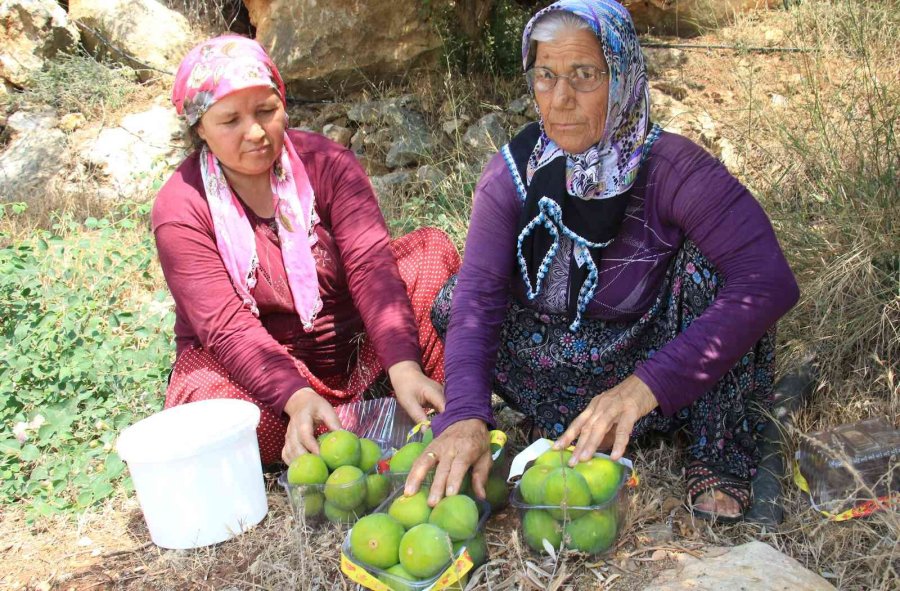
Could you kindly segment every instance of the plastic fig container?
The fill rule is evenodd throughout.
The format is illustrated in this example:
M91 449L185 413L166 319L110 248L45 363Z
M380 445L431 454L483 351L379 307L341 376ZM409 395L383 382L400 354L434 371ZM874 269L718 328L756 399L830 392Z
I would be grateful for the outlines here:
M489 434L489 442L494 463L491 470L491 475L497 478L505 479L508 473L510 461L506 449L507 436L505 432L498 430L491 430ZM390 471L389 464L392 454L399 450L390 450L379 464L379 471L384 471L391 480L393 487L403 487L410 471ZM420 442L422 438L422 430L417 430L409 433L407 443ZM431 484L433 473L428 473L423 480L423 487ZM469 485L468 489L464 484L463 494L474 496Z
M387 453L385 441L374 440L381 450L381 457L374 467L357 479L343 484L310 484L300 485L290 484L287 479L287 470L283 470L276 481L285 491L295 517L304 519L306 524L315 526L330 522L342 525L348 525L374 510L380 502L371 506L366 505L365 497L369 494L367 483L368 477L378 473L379 466ZM360 495L361 488L363 499L361 505L349 510L337 508L330 504L326 508L326 488L328 497L336 498ZM389 479L386 480L388 497L394 489Z
M353 556L350 544L351 529L345 537L341 550L341 571L352 581L367 589L375 591L391 591L395 589L418 591L462 590L473 567L473 561L465 546L461 547L447 564L435 576L421 580L410 580L401 578L382 569L367 565ZM485 525L491 513L490 504L485 500L474 499L479 511L478 533L483 533ZM404 493L401 489L396 489L374 512L387 513L392 502Z
M517 482L510 496L510 503L517 511L519 522L519 534L525 546L539 554L557 554L564 548L592 555L600 555L614 548L627 514L627 493L629 488L635 486L637 482L631 461L623 458L616 462L622 467L615 491L607 502L598 504L564 507L546 504L529 504L523 497L521 490L521 479ZM606 454L598 453L594 457L610 458Z

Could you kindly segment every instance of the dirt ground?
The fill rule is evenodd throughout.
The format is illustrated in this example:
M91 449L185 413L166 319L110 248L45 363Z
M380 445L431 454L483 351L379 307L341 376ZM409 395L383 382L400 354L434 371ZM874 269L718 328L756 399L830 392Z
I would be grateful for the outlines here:
M339 574L339 547L343 533L334 526L313 532L296 525L281 489L269 478L269 514L259 526L232 541L194 551L167 551L152 545L135 497L121 498L78 516L62 516L28 524L23 508L0 508L0 588L14 590L182 589L187 590L264 589L350 589L354 586ZM806 527L819 536L824 524L793 490L785 500L791 534L751 525L717 526L693 520L683 507L684 490L681 475L681 447L656 439L631 453L642 480L631 496L629 520L614 552L597 560L569 555L556 562L527 553L517 538L518 518L510 508L493 517L486 526L491 561L474 576L469 589L641 589L680 553L698 554L711 545L730 545L760 538L812 567L818 562L814 549L798 548L791 535ZM765 146L753 140L757 113L778 108L796 92L804 70L802 52L744 52L716 48L711 50L683 50L683 60L652 76L656 116L730 162L733 172L752 188L755 178L743 168L747 160L764 158ZM687 42L694 45L741 43L745 46L792 46L791 25L785 13L775 11L742 17L738 25ZM680 106L688 107L691 115L678 115Z

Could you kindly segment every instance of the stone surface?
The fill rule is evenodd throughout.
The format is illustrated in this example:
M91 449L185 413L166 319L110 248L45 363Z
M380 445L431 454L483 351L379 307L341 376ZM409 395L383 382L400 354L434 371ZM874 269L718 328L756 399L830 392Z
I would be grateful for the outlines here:
M7 121L7 125L10 131L14 134L26 134L43 130L48 130L57 126L58 120L54 110L49 108L32 111L18 111L9 116Z
M57 120L53 111L26 112L22 111L12 114L7 121L7 128L12 135L12 139L0 157L0 202L15 201L29 201L37 197L42 189L53 177L67 166L69 161L66 135L55 127Z
M447 176L445 173L435 166L429 165L423 165L416 170L416 180L421 183L433 186L439 185L441 183L445 180Z
M447 135L453 137L462 132L464 127L471 120L466 116L461 116L444 121L441 125L443 132Z
M26 86L33 74L41 70L46 60L52 58L59 52L68 52L74 49L79 39L78 30L68 17L64 9L54 0L1 0L0 5L0 65L0 77L19 87Z
M413 179L413 173L406 171L396 171L384 175L371 177L371 182L374 190L379 199L384 198L408 185Z
M685 64L688 60L686 52L680 49L668 48L642 48L648 73L651 78L658 77L668 70L675 69Z
M435 143L422 115L415 112L409 112L403 122L395 127L393 131L394 139L385 158L385 164L391 169L417 164L433 150Z
M362 126L353 139L351 144L358 155L360 140L365 147L371 147L380 152L386 151L385 162L386 166L391 169L409 166L419 163L435 147L435 141L421 113L417 111L418 103L417 99L409 94L394 98L380 101L370 101L355 103L347 110L347 119ZM375 126L376 131L369 130L362 132L368 126Z
M322 134L333 141L346 147L350 146L350 142L353 134L351 130L342 126L331 124L326 124L322 130Z
M419 106L418 99L412 95L402 95L397 97L376 101L365 101L351 104L346 113L348 119L362 125L384 123L395 125L401 125L407 120L409 112L417 112Z
M622 4L626 6L631 14L638 34L649 33L664 35L693 36L699 34L704 30L724 26L733 22L735 15L755 9L778 8L783 7L783 0L623 0Z
M327 3L316 0L244 0L251 20L257 31L256 36L278 65L291 94L307 99L333 93L333 89L359 88L374 79L379 81L403 76L410 68L429 63L436 54L441 42L423 13L422 0L331 0Z
M174 74L181 60L196 41L185 17L154 0L69 0L69 17L79 21L96 31L129 57L125 58L120 54L110 50L102 41L87 30L83 35L85 45L94 53L105 54L117 61L122 61L136 70L142 81L160 74L153 70L148 70L144 65Z
M186 154L183 138L183 125L171 107L157 105L145 111L126 116L118 127L103 129L93 137L83 138L76 150L84 161L98 168L106 177L107 183L114 194L123 197L137 196L147 192L154 182L165 178Z
M533 105L533 99L528 95L524 95L511 101L507 107L507 112L518 115L524 115L529 108Z
M65 132L72 132L84 126L86 122L86 117L81 113L77 112L75 113L70 113L65 115L60 119L59 128Z
M503 145L508 142L509 137L502 114L492 113L482 117L467 130L463 138L464 143L471 148L481 152L495 152Z
M707 548L704 557L698 559L686 554L679 554L677 569L662 572L646 587L657 591L718 591L723 590L760 591L833 591L834 587L823 578L803 567L800 563L762 542L755 541L731 548Z

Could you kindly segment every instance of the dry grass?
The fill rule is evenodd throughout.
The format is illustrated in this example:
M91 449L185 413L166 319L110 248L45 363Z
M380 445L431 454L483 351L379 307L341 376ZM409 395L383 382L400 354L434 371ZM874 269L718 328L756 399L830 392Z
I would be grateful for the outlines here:
M897 376L900 347L900 202L896 181L898 151L894 127L900 107L900 56L894 46L900 9L897 2L804 2L790 11L739 17L734 25L697 41L763 45L768 31L777 28L785 34L783 44L816 48L811 54L743 54L736 52L690 52L686 63L665 77L691 89L684 102L693 117L706 113L715 120L717 133L735 145L741 165L733 172L754 191L766 207L801 284L802 302L781 324L781 367L786 368L811 351L818 357L821 379L814 398L798 417L789 434L795 445L802 433L871 416L900 416L900 390ZM889 510L863 520L835 524L820 517L790 482L785 485L786 522L775 529L751 525L715 526L693 521L682 507L681 447L653 440L632 453L643 482L631 499L630 517L615 554L594 562L565 552L558 561L537 558L525 552L516 538L516 517L508 510L490 521L486 532L493 559L471 579L470 589L542 589L558 583L562 589L639 589L675 555L712 544L731 545L755 539L774 545L843 590L895 589L900 576L900 516ZM284 589L350 589L338 571L338 530L312 532L295 524L278 489L270 494L271 512L262 525L238 539L207 549L178 554L144 546L148 538L133 499L120 501L80 517L75 527L70 517L28 525L19 510L4 508L0 525L0 571L9 573L0 583L55 581L60 589ZM459 143L434 157L435 164L451 174L440 188L384 203L399 230L423 223L441 223L462 241L475 178L470 156ZM416 90L434 127L450 115L477 117L521 94L518 86L497 80L442 78L423 81ZM77 540L85 534L105 548L98 556L78 554ZM134 548L138 551L112 555L107 552ZM695 139L704 143L703 134L687 131ZM513 442L521 446L525 439L517 433Z

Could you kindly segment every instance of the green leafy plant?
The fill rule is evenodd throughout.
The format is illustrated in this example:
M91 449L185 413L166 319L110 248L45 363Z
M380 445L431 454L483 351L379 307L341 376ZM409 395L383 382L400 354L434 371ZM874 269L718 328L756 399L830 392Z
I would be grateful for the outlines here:
M165 290L155 290L155 248L143 221L150 206L130 204L104 219L89 218L79 223L68 216L58 219L51 230L38 230L32 238L0 247L0 503L26 501L39 514L87 507L112 495L123 478L124 465L113 449L118 431L161 407L173 349L165 328L172 325L173 315ZM0 217L22 214L22 205L0 207ZM0 233L0 245L8 239Z
M48 62L43 70L34 75L24 92L8 95L19 106L24 103L51 105L63 113L74 112L81 112L87 116L99 116L103 111L114 110L122 107L139 86L136 81L134 70L125 66L104 63L81 51L73 54L61 54Z

